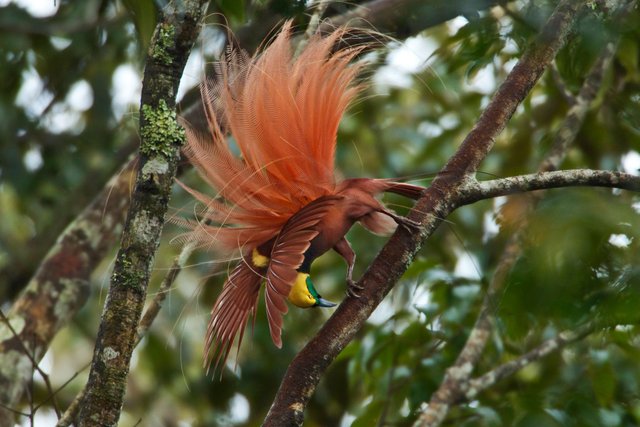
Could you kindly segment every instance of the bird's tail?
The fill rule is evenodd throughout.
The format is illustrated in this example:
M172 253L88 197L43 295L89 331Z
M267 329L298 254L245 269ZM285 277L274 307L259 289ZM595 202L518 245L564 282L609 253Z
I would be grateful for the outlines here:
M416 200L420 198L426 189L423 187L410 184L397 182L393 181L387 181L387 186L384 190L385 192L389 192L401 195L405 197L410 198Z
M261 284L264 272L251 265L251 261L244 258L229 276L218 299L213 307L206 334L204 364L208 371L213 364L214 376L219 367L221 374L230 351L237 337L237 347L239 351L243 336L245 327L250 317L255 318Z

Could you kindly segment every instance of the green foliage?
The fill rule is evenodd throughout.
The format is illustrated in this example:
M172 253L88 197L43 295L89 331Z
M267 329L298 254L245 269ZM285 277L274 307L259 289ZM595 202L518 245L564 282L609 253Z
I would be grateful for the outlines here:
M144 153L168 155L172 143L184 137L169 106L142 106L146 124L138 130L137 99L124 109L114 104L114 74L124 66L140 72L155 23L155 1L107 2L92 0L75 4L62 2L55 17L39 21L12 4L1 9L0 34L0 281L3 307L10 305L11 290L25 283L65 225L84 207L137 146L140 136L156 141ZM444 426L631 426L640 424L639 312L640 300L640 198L633 193L590 188L550 190L528 221L523 251L496 303L496 328L474 374L479 375L516 358L548 339L592 320L599 325L595 333L532 364L452 410ZM306 413L305 426L411 426L422 403L428 400L465 343L506 242L522 219L518 215L521 199L514 197L505 205L487 201L461 208L445 220L374 315L330 368L313 397ZM335 162L345 176L401 177L425 185L454 152L474 124L494 91L476 85L479 76L498 87L557 2L513 2L427 30L421 35L438 47L425 68L410 76L409 87L371 85L342 121ZM198 251L178 278L158 318L134 355L121 425L187 425L260 425L290 361L330 315L330 310L292 308L285 318L283 350L272 346L262 302L253 329L246 332L242 348L220 378L208 378L201 366L203 337L211 307L233 262L218 259L215 253ZM606 10L583 20L556 61L561 80L575 95L604 43L614 34L621 37L612 69L607 74L583 126L562 167L621 169L623 156L640 148L640 13L637 9L620 24L613 25ZM556 81L547 72L513 117L482 166L479 180L535 172L569 108ZM73 324L56 338L50 353L52 379L60 406L66 408L87 379L82 368L90 359L113 259L109 257L93 276L94 293ZM265 15L297 16L305 11L306 1L220 1L212 2L205 27L216 30L220 11L234 29ZM340 301L344 294L345 262L330 253L313 264L314 284L325 298ZM348 236L358 256L354 276L358 279L386 241L356 226ZM149 296L153 295L179 248L170 241L184 230L169 225L157 256ZM193 218L193 199L177 186L172 201L173 215ZM79 111L67 99L78 81L90 87L90 106ZM412 203L398 196L384 196L388 205L404 215ZM40 86L22 102L16 100L25 82L37 75ZM188 185L208 191L191 170L180 177ZM35 396L47 396L38 379ZM335 2L331 10L349 7ZM65 385L78 370L81 374Z
M140 41L144 52L148 47L148 45L156 25L156 7L153 0L122 0L125 6L133 16L133 21L136 27Z
M244 0L217 0L216 2L224 16L231 20L232 22L237 23L241 23L245 21L245 10L246 6Z

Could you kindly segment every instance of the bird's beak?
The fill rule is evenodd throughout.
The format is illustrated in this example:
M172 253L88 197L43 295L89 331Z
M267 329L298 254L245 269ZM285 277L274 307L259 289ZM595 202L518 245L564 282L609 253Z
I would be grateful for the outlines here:
M327 308L336 306L337 304L327 300L321 297L318 297L315 305L318 307L322 307Z

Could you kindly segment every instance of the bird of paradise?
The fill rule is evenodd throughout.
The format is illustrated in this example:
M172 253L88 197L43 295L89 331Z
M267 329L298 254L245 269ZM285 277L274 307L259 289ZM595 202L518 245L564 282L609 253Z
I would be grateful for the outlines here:
M220 251L240 252L240 260L228 277L212 310L205 341L205 365L225 363L236 337L239 349L249 317L255 317L260 291L264 283L266 309L272 341L279 349L282 345L281 334L283 316L288 310L287 300L298 307L330 307L335 305L320 296L310 277L310 266L315 259L332 248L347 261L347 292L357 296L358 289L352 277L356 256L345 236L355 222L378 234L391 233L397 224L414 230L418 224L387 209L375 196L383 192L394 192L417 200L424 188L386 179L337 179L334 168L337 131L342 115L361 87L355 80L363 65L353 61L363 48L334 49L346 30L338 29L326 36L314 35L295 59L291 47L291 23L287 22L271 44L260 53L252 57L232 48L216 66L216 81L203 84L202 92L210 134L206 136L187 126L187 143L184 151L201 176L218 194L213 198L183 185L205 208L198 221L192 221L188 238L198 246L213 247ZM230 144L231 140L241 154L236 156ZM229 141L225 136L225 130L232 134Z

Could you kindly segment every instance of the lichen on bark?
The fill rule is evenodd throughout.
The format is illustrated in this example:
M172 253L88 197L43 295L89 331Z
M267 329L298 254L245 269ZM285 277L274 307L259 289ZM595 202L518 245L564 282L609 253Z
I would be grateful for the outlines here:
M141 108L144 119L141 129L142 140L146 143L141 145L140 151L147 156L151 156L155 154L162 154L165 158L175 154L175 148L172 146L177 143L182 144L185 139L185 129L178 125L175 109L170 108L165 100L161 99L156 109L145 103Z
M205 0L187 0L168 3L163 9L146 60L141 98L140 131L141 138L139 168L120 248L117 255L109 291L104 308L88 381L76 424L80 426L116 425L122 408L130 360L137 338L137 330L143 308L156 250L158 246L179 157L179 151L186 135L176 120L175 98L182 72L200 27L201 15Z

